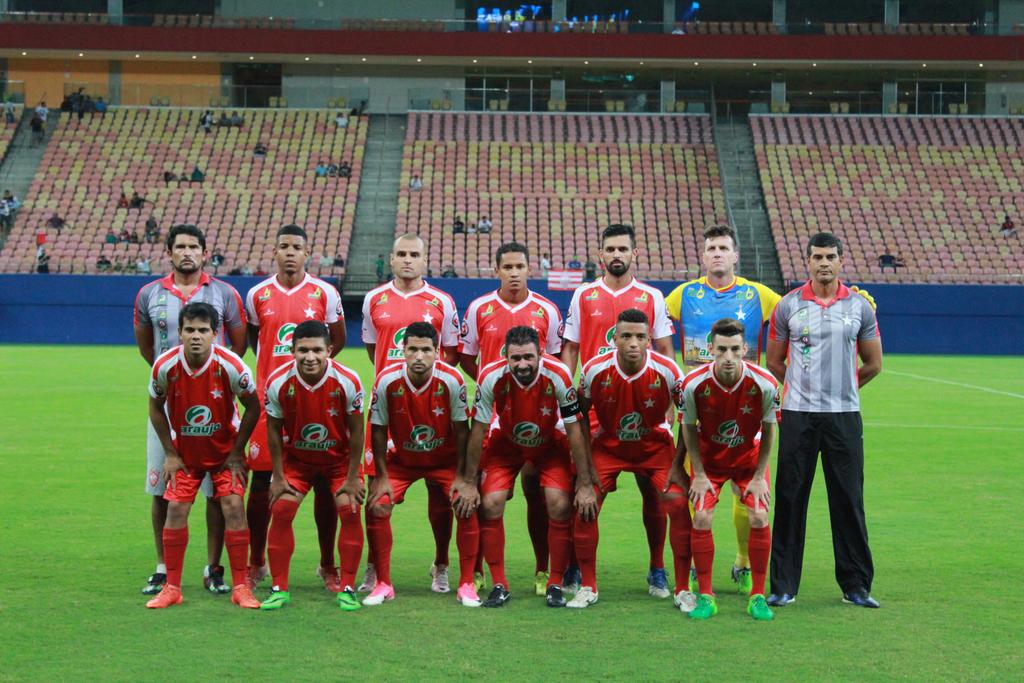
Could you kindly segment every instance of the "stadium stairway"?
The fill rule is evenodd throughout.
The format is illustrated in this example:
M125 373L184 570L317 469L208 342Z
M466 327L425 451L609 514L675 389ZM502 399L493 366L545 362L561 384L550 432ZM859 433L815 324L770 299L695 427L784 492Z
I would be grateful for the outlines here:
M716 123L714 129L721 174L731 219L738 234L741 250L740 275L763 283L778 292L785 291L777 253L764 203L752 136L748 122L740 123Z
M343 291L345 295L362 295L377 285L375 266L377 254L388 254L394 237L403 151L406 129L406 116L372 115L367 135L363 166L352 239Z
M50 116L51 122L47 129L43 145L31 146L31 128L29 124L32 113L30 109L26 108L0 168L0 191L10 189L14 196L24 201L50 139L50 134L55 125L55 118L61 115L59 111L51 111ZM0 241L1 249L4 241Z

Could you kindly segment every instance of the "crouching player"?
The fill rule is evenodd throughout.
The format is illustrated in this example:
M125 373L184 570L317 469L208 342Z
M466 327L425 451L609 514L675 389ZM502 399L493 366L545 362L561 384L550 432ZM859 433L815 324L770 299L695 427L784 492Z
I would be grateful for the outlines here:
M268 539L268 556L274 584L271 595L260 607L265 610L279 609L290 602L289 567L295 544L293 522L302 501L320 476L327 481L334 496L341 527L338 543L341 591L337 593L337 603L342 610L351 611L360 607L353 588L363 548L363 534L360 516L363 488L358 472L363 438L363 388L356 373L330 358L333 352L330 331L324 323L311 320L297 325L292 336L293 361L271 374L267 382L265 409L267 417L268 442L273 468L271 486L271 523Z
M541 355L539 334L535 328L517 325L507 332L503 346L505 359L488 364L480 372L473 412L474 422L467 449L468 468L473 470L480 461L482 506L481 543L494 585L483 607L502 607L511 597L504 566L505 537L503 515L509 492L513 489L516 476L526 463L531 463L539 474L548 514L548 540L551 562L546 588L546 600L549 607L563 607L566 603L561 590L563 575L571 553L572 491L571 451L578 467L586 468L586 439L581 428L578 400L568 368L551 355ZM588 471L578 479L577 501L592 514L596 511L596 495Z
M771 545L768 511L770 491L768 466L779 408L779 385L769 372L743 359L748 352L742 323L728 318L718 320L711 328L710 350L714 362L689 373L683 381L682 438L674 465L674 476L682 477L682 453L689 453L693 471L689 491L694 508L691 548L701 595L689 616L695 619L707 619L717 613L711 577L714 554L711 519L722 488L730 479L742 493L741 502L746 506L751 529L748 542L752 583L747 611L756 620L770 620L774 617L763 595Z
M257 608L261 605L252 594L246 582L249 536L243 503L246 481L244 447L259 417L260 409L251 372L237 355L213 342L220 324L218 312L207 303L192 303L183 307L179 315L179 345L162 354L154 363L151 376L149 409L150 419L166 454L163 472L167 484L164 496L168 503L167 521L162 532L168 581L158 595L146 603L148 608L165 608L182 602L181 575L188 538L188 516L201 482L207 473L211 474L215 499L219 501L224 514L226 529L224 536L232 574L232 602L244 608ZM240 422L235 403L236 396L245 408Z

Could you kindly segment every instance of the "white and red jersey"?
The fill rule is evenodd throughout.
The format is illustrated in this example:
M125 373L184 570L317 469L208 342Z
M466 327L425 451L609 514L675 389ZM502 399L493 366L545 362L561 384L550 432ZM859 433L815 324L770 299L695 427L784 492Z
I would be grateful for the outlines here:
M625 459L642 460L673 444L671 426L666 420L667 413L673 405L678 409L681 405L683 375L674 360L650 350L639 372L629 375L621 368L617 359L617 351L613 350L592 359L584 368L580 381L580 394L589 401L590 409L596 416L597 430L592 439L594 444Z
M276 370L268 380L265 399L265 411L268 416L283 420L282 434L286 456L313 465L341 459L347 461L349 456L350 436L346 416L362 413L364 401L363 388L357 373L330 358L324 376L313 386L303 380L294 361Z
M284 289L276 275L269 277L250 289L246 297L246 309L250 324L259 327L257 358L257 381L262 392L271 373L294 359L292 351L292 335L296 326L307 319L332 324L343 319L340 295L332 285L307 273L299 284L290 289Z
M420 288L409 292L402 292L389 282L367 293L363 302L362 341L366 344L375 344L374 368L378 372L391 363L404 360L403 347L405 328L413 322L428 322L438 331L441 347L458 347L459 316L451 296L425 282Z
M479 368L502 359L507 332L514 326L526 326L534 328L539 333L541 353L557 354L561 347L560 331L561 316L557 307L548 299L530 291L523 302L513 305L506 302L495 291L475 299L467 309L462 325L459 352L471 356L479 356Z
M523 386L516 380L506 360L501 360L484 367L480 372L472 414L475 422L496 423L488 436L488 447L503 445L515 450L529 451L540 449L550 444L556 430L564 431L564 424L578 421L580 412L577 393L572 384L572 376L567 367L553 356L545 355L541 357L537 376L529 386Z
M174 347L158 357L151 370L150 396L154 398L166 398L166 410L175 448L187 467L205 470L218 468L224 463L234 445L240 423L234 397L253 393L256 389L251 372L242 360L227 348L214 344L206 363L196 370L188 366L183 346Z
M709 472L727 472L734 469L754 469L758 463L760 434L763 422L777 423L780 406L779 384L769 372L750 362L743 361L743 372L738 382L730 387L723 386L714 374L714 363L710 363L687 374L684 379L682 395L681 423L698 426L701 462Z
M637 309L646 313L650 322L650 336L652 341L674 335L674 327L668 316L663 294L658 290L635 279L627 287L614 291L606 286L602 277L593 282L585 284L575 290L566 316L563 340L579 343L580 365L584 366L592 359L614 349L613 335L618 316L624 310Z
M455 464L457 455L452 423L468 421L467 390L461 374L457 369L441 361L435 363L431 376L423 386L416 388L408 376L407 365L404 361L387 366L378 376L375 382L369 420L370 424L388 427L390 437L394 444L393 458L407 466L419 467L450 466Z

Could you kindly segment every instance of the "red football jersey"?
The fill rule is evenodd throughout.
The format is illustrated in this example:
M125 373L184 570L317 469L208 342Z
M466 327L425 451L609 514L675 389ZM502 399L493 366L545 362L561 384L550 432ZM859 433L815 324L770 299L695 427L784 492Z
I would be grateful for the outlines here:
M420 467L451 466L457 461L452 423L468 421L467 390L460 371L440 360L435 363L431 377L421 388L415 388L408 376L405 361L387 366L376 378L370 412L369 422L374 425L387 426L395 448L390 457L408 466Z
M241 359L227 348L214 344L208 361L201 368L193 369L188 366L182 346L174 347L160 356L153 365L150 386L150 396L155 398L166 397L166 410L175 447L187 467L202 470L216 469L222 466L234 444L240 422L234 398L255 392L255 384L250 371Z
M549 444L556 429L564 431L563 424L577 421L580 412L576 390L572 387L572 377L566 366L552 356L545 355L541 358L537 378L528 386L523 386L515 379L506 360L501 360L484 367L480 373L473 409L473 420L494 424L488 436L488 447L504 444L512 450L528 450L539 449Z
M402 346L406 327L413 322L426 321L437 329L442 347L457 347L459 326L457 310L453 299L447 294L425 282L421 288L410 292L401 292L390 282L366 293L363 305L362 340L365 344L376 344L374 366L378 372L388 365L397 361L404 361Z
M593 358L584 368L580 383L580 393L590 402L591 410L596 414L597 430L593 437L593 443L626 459L643 459L673 445L671 426L665 419L671 405L681 406L682 373L672 359L651 351L640 371L633 375L627 375L618 364L616 350Z
M713 374L714 363L710 363L687 374L683 381L681 420L684 424L698 425L701 461L707 471L720 472L736 469L754 469L757 465L762 422L776 423L780 400L778 383L770 373L754 364L744 361L744 369L740 380L731 387L724 387Z
M528 326L537 329L541 343L540 348L542 353L557 354L561 347L560 331L561 317L557 307L549 300L533 292L528 292L527 298L522 302L513 306L501 299L496 291L474 299L468 308L462 324L459 352L471 356L479 356L479 368L502 359L505 338L509 329L516 326Z
M287 456L306 463L316 465L339 459L348 460L350 437L346 416L362 412L364 397L362 385L356 373L332 359L328 361L328 366L322 379L315 385L309 385L301 378L295 361L278 369L269 378L266 391L265 409L266 415L283 420L282 434Z
M292 334L298 324L307 320L315 320L331 324L343 319L341 300L337 290L330 284L307 273L301 283L291 289L285 289L280 283L277 276L271 276L250 289L246 297L246 308L250 324L259 327L257 362L257 382L262 392L271 373L294 359L292 351Z
M674 327L668 316L663 294L658 290L634 279L629 286L614 292L604 284L603 278L576 288L567 313L563 337L564 341L578 342L580 346L579 352L580 364L584 366L595 357L616 349L612 338L618 315L623 311L634 308L645 312L650 322L651 341L674 335Z

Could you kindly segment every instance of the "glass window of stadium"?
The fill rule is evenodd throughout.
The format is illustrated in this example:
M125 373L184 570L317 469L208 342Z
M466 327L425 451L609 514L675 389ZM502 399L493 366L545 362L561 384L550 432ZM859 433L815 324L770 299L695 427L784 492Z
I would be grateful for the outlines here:
M789 24L797 24L804 22L815 24L830 22L858 23L856 22L874 23L884 21L884 12L885 0L860 0L856 2L839 3L835 2L823 2L819 0L787 0L786 16Z
M744 21L767 22L771 21L773 17L773 0L675 0L676 21L680 22L703 21Z
M10 0L7 4L7 11L14 12L73 12L96 13L106 13L108 8L107 0Z
M710 87L714 100L716 117L724 121L735 120L742 123L749 113L768 112L770 107L771 74L767 72L759 72L751 70L725 69L717 70L709 69L693 75L700 78L698 82L687 78L677 78L676 85L677 100L686 91L701 87Z
M947 0L900 0L899 18L901 23L962 23L983 22L987 8L990 12L997 3L993 0L958 0L954 2Z
M641 22L661 22L664 15L664 5L663 0L567 0L566 5L567 19L583 21L588 17L592 19L603 20L608 20L613 18L618 21Z
M898 80L897 102L901 105L907 104L907 113L919 115L943 115L968 113L977 114L985 113L985 82L980 80L970 80L958 79L951 75L946 78L907 80ZM967 107L965 111L960 107Z
M639 73L623 70L594 70L566 69L564 73L566 92L566 108L571 111L592 112L628 112L639 113L660 111L660 80L657 75L649 72Z
M547 111L550 97L550 75L512 74L482 70L466 76L465 105L466 111Z
M786 100L789 104L789 113L830 113L875 114L883 113L882 95L884 78L878 70L856 68L848 70L819 71L786 71L783 76L786 84Z

